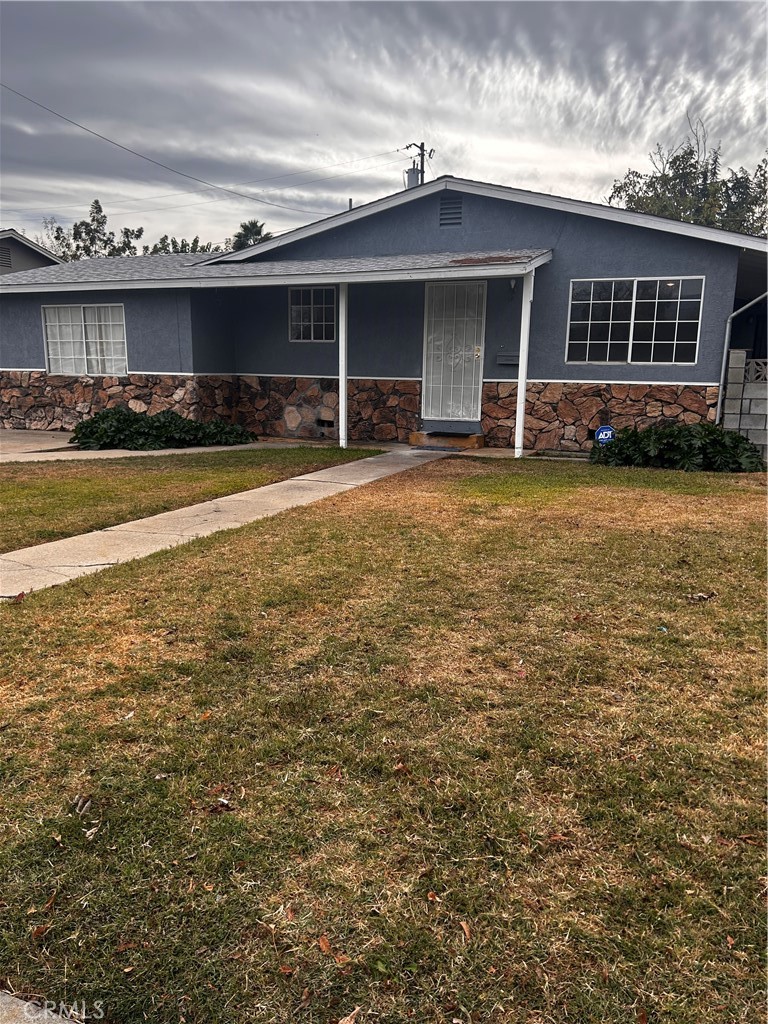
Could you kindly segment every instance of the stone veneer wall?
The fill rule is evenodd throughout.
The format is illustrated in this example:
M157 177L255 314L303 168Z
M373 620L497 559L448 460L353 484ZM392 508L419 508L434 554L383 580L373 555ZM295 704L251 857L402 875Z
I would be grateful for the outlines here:
M292 378L261 376L189 376L136 374L97 377L48 375L45 371L1 371L0 376L0 427L23 429L72 430L78 422L108 408L125 405L137 412L157 413L168 408L186 417L205 421L216 417L239 423L258 434L277 437L334 438L338 436L338 381L330 378ZM353 379L348 382L348 421L351 440L407 441L410 432L419 426L420 381Z
M719 388L693 385L546 383L528 383L526 395L526 426L523 448L538 450L588 451L591 447L594 429L608 422L617 429L628 426L641 428L662 420L685 423L714 422ZM483 384L482 428L488 447L506 447L514 444L516 384L511 382Z

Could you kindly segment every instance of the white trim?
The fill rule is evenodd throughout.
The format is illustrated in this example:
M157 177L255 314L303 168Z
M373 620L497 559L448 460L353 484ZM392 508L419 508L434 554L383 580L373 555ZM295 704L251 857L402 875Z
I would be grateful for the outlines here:
M59 282L7 285L0 278L0 294L36 292L112 291L119 292L130 290L227 288L232 287L313 287L337 285L342 277L348 283L379 283L412 281L467 280L521 277L531 270L552 260L552 251L548 251L526 263L511 264L507 263L435 268L416 268L387 271L351 272L346 270L334 272L239 278L204 278L157 280L135 280ZM7 278L14 275L3 275Z
M343 449L348 448L348 432L347 391L348 379L347 375L348 323L348 285L343 281L338 287L338 352L339 374L338 397L338 421L339 447Z
M706 274L680 275L670 274L656 276L572 278L569 282L568 304L564 353L564 364L570 366L598 366L602 367L617 366L696 366L698 362L706 283ZM701 293L699 299L699 315L697 323L697 337L695 343L695 357L694 361L668 360L664 361L644 360L634 360L632 356L635 343L634 336L638 283L642 281L656 282L658 287L661 281L701 281ZM573 288L575 283L593 283L600 281L632 281L633 285L629 325L628 352L626 360L568 360L569 344L586 344L589 352L590 341L580 342L571 342L569 337L572 320ZM674 322L676 327L679 323L679 303L684 299L678 294L678 315ZM674 340L671 345L689 344L692 342L678 342ZM611 342L609 338L605 343L610 348ZM651 341L652 350L656 342ZM591 319L586 322L591 327ZM639 344L649 344L640 340ZM658 322L655 318L654 325Z
M97 308L99 303L44 303L40 307L42 332L47 373L52 376L98 377L103 376L126 376L131 372L128 367L128 346L127 329L124 306L123 302L106 302L101 305L118 307L121 311L122 320L125 369L122 373L113 371L93 374L88 371L86 324L84 313L85 308ZM83 331L83 352L86 367L84 372L62 373L57 373L50 370L51 356L50 358L49 340L47 335L45 313L46 309L62 309L60 308L80 309L80 318Z
M535 270L524 278L521 306L520 334L514 440L514 458L521 458L523 454L527 390L527 377L531 318L534 288Z
M289 345L298 344L337 344L337 321L338 311L336 285L329 287L325 286L308 286L304 288L300 286L292 286L287 289L288 307L288 341ZM306 290L311 292L323 290L333 290L334 335L333 339L318 339L314 338L308 339L295 339L290 337L292 326L292 320L291 316L294 303L291 298L292 292ZM310 294L310 328L314 328L312 313L315 304L313 295ZM304 305L299 302L299 306Z
M46 248L23 235L15 229L10 228L8 229L0 229L0 240L8 238L21 243L52 260L55 264L62 265L65 261L58 257Z
M217 258L213 258L205 263L241 262L258 253L268 252L288 244L319 234L447 189L616 222L763 252L768 250L768 243L763 239L715 228L705 227L585 201L543 194L501 185L488 184L446 175L429 183L388 196L285 233L278 238Z
M695 386L708 387L719 386L718 382L686 381L606 380L597 380L593 378L585 379L557 379L549 378L528 378L526 383L545 383L577 384L598 385L636 385L659 386L676 386L691 387ZM517 383L517 377L505 378L484 379L484 383Z

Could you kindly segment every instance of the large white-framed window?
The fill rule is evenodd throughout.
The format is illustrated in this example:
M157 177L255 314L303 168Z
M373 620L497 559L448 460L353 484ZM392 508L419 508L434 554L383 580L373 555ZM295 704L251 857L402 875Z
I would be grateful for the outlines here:
M336 291L334 287L321 287L317 288L289 288L289 340L296 342L334 342L336 338Z
M704 282L704 277L661 277L655 278L584 279L571 281L566 357L568 363L612 363L691 364L697 362Z
M42 307L43 328L49 373L54 374L93 375L124 375L127 371L126 343L124 309L122 304L105 304L101 305L54 305Z

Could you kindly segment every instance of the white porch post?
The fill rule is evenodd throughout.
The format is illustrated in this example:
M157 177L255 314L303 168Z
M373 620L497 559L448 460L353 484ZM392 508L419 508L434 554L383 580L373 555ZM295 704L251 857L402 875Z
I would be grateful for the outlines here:
M531 310L533 294L535 269L524 274L522 297L518 374L516 404L514 454L515 458L522 457L524 440L525 412L527 384Z
M339 424L338 428L339 438L339 447L348 448L347 397L347 349L348 327L348 287L347 282L339 283L339 329L338 333L339 357L339 401L338 412Z

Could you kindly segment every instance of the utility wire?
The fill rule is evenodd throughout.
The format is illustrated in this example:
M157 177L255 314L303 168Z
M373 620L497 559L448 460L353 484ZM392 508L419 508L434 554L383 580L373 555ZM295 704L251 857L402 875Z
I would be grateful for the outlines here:
M198 202L192 202L157 208L142 209L131 211L121 211L122 216L129 216L149 214L156 212L162 212L170 210L194 207L227 201L232 201L226 196L220 196ZM370 167L309 180L292 187L297 187L340 178L360 173L366 171L401 163L402 157L398 160L390 161ZM275 189L265 190L269 192L282 190L281 186ZM103 205L107 205L105 200Z
M327 216L327 212L295 208L263 199L259 199L210 182L198 177L179 170L145 155L99 133L16 90L4 83L0 82L1 87L74 126L124 151L164 169L211 188L226 192L243 199L286 210L313 215Z
M278 180L331 167L342 166L402 151L395 149L350 160L322 165L287 173L283 175L276 175L234 183L236 187L268 181ZM211 190L208 188L170 192L152 196L142 196L126 199L106 199L102 201L104 205L108 204L112 206L118 204L141 202L172 197L204 193ZM47 212L51 206L32 208L6 208L8 212L19 213ZM55 209L79 208L83 206L83 201L77 203L57 204ZM350 173L356 173L388 164L381 164L371 168L361 168ZM282 191L281 187L262 191ZM313 182L305 182L301 185L310 184ZM323 178L316 180L327 180Z

